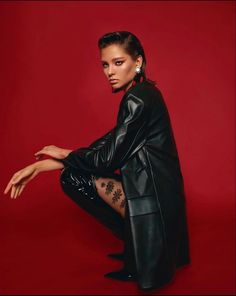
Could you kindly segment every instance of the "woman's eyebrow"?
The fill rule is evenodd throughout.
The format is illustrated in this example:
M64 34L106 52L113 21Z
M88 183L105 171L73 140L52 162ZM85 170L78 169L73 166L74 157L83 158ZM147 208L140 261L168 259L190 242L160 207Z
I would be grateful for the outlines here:
M113 58L112 61L119 59L126 58L124 57L115 57L117 58ZM105 62L107 61L101 60L101 62Z

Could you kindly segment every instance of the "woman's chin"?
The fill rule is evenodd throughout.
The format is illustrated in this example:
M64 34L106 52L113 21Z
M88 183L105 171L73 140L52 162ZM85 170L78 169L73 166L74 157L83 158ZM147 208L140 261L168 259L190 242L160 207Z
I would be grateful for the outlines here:
M116 86L118 85L114 86L112 86L112 93L115 93L120 91L123 90L123 86L118 86L120 85Z
M115 93L123 90L124 91L125 91L130 88L130 87L132 84L133 79L130 83L130 81L122 85L117 83L118 84L113 85L112 88L112 93Z

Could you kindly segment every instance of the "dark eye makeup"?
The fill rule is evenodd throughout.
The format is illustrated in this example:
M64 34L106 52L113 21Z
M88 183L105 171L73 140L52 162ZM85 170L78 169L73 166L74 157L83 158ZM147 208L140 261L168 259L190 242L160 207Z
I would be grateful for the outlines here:
M125 61L117 61L114 63L118 66L122 65L124 62ZM107 66L107 63L102 63L103 68L104 67ZM118 63L118 64L117 65L117 63Z

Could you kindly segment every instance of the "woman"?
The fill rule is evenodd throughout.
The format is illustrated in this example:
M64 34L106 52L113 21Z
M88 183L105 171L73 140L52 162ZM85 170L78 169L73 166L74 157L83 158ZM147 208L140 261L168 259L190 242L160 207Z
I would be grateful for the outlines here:
M64 192L83 208L112 230L119 237L124 240L124 254L112 254L113 258L125 260L123 269L105 274L107 278L126 281L137 281L138 287L142 290L158 288L170 282L174 275L177 268L190 262L188 233L183 180L178 155L168 112L161 93L153 81L147 79L145 73L146 59L141 43L135 35L126 31L120 31L106 34L99 39L98 44L104 72L112 87L112 92L125 91L120 103L116 126L87 147L80 148L73 151L51 145L43 148L35 154L39 161L15 173L4 190L6 194L11 188L11 197L15 198L21 194L26 184L40 172L50 170L61 169L61 185ZM43 155L51 156L51 159L39 160Z

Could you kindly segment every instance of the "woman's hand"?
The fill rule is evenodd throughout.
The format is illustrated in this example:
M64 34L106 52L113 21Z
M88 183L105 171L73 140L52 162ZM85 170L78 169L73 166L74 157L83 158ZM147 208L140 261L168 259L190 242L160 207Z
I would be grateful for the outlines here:
M4 191L4 194L7 194L8 191L11 190L11 198L15 198L21 194L27 183L35 177L39 172L37 165L36 164L38 163L34 163L16 172L12 177L9 182Z
M41 172L48 171L56 170L60 169L60 170L64 168L64 164L59 161L51 159L45 159L47 160L38 161L16 172L12 177L6 187L3 194L7 194L10 189L11 191L11 198L15 198L20 195L28 182Z
M48 145L50 146L46 146L42 149L34 154L35 155L37 160L42 159L43 156L46 155L56 159L62 159L66 157L72 150L60 148L54 145Z

